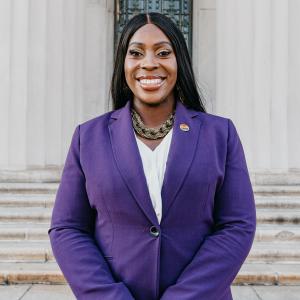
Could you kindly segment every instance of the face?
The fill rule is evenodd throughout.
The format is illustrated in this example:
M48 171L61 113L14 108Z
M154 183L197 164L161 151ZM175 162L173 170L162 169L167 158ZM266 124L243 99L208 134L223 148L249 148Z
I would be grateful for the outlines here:
M134 102L138 105L142 104L151 105L158 105L164 102L170 102L174 103L174 98L173 89L176 83L177 77L177 63L174 51L170 41L164 33L155 24L146 24L137 30L129 42L124 64L124 68L126 81L134 96Z

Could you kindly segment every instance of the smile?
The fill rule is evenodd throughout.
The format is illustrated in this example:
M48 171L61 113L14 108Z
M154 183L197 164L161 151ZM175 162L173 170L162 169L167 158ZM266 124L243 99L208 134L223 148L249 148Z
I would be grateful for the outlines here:
M159 89L165 81L165 79L157 78L159 79L144 79L138 80L140 86L145 90L146 90L150 91Z

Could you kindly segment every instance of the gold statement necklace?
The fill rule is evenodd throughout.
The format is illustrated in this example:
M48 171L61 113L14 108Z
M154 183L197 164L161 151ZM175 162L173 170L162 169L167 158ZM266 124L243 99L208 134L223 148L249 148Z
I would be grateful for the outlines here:
M163 124L161 124L159 128L152 128L146 127L141 118L139 114L132 108L131 109L132 122L135 132L136 132L143 137L148 139L155 140L163 137L166 136L173 126L174 122L174 119L175 111L173 112Z

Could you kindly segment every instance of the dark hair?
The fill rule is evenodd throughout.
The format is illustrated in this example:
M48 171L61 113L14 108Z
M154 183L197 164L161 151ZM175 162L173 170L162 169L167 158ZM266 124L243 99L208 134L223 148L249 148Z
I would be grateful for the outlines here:
M152 23L161 29L171 42L174 50L177 62L177 81L174 90L174 97L182 102L187 108L191 108L195 110L205 112L205 108L197 88L194 74L190 58L184 37L182 33L173 21L165 15L155 12L147 13L142 13L137 15L130 19L122 31L118 45L115 60L114 69L112 77L110 89L113 101L113 109L115 110L124 106L128 101L133 99L133 94L126 82L124 70L124 63L130 39L139 28L147 24Z

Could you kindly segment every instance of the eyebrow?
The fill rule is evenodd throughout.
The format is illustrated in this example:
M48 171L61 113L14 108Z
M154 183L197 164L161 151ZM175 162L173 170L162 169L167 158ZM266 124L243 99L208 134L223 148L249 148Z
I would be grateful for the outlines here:
M161 41L154 44L154 46L156 46L162 44L167 44L171 46L172 47L171 43L170 43L167 41ZM129 45L129 46L133 44L135 44L143 46L145 44L138 42L131 42Z

